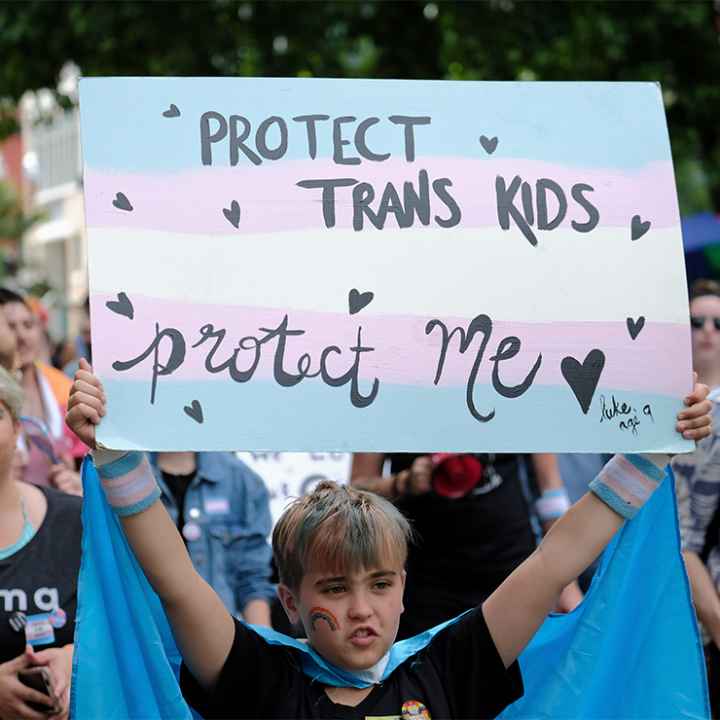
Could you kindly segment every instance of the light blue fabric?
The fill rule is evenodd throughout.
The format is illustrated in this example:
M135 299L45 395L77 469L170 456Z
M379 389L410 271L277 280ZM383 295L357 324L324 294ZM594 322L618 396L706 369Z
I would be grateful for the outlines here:
M672 482L664 482L637 518L626 524L605 553L587 597L573 613L548 618L520 658L526 692L524 697L504 711L502 718L596 718L629 720L643 718L710 718L703 658L681 558ZM133 557L116 518L104 500L94 469L88 460L83 467L85 494L83 513L84 532L73 678L72 717L77 720L133 718L191 718L191 712L180 695L176 679L180 659L162 609ZM395 645L390 654L396 664L428 642L435 630ZM312 652L303 653L304 670L312 675ZM271 641L292 645L298 642L275 633ZM336 675L337 668L319 668Z
M704 659L681 555L673 481L666 478L634 519L626 523L604 553L584 601L570 614L549 616L520 658L526 695L500 714L504 720L524 718L565 718L619 720L646 718L710 718Z
M306 643L265 627L250 625L252 629L260 635L270 644L292 647L301 652L301 661L303 670L306 675L316 681L328 686L365 688L373 684L351 672L330 663ZM438 632L459 620L465 613L456 617L413 637L397 642L391 647L389 659L380 679L385 680L400 664L426 646Z
M71 717L75 720L126 720L130 718L171 718L175 720L189 720L193 714L182 697L177 681L181 659L161 604L138 565L126 540L118 519L106 501L93 463L87 456L82 469L84 496L82 512L83 532L81 569L79 574L71 705Z

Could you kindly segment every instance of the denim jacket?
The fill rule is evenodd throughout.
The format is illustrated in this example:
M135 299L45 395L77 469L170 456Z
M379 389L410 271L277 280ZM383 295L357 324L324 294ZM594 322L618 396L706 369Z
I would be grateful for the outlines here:
M274 587L270 582L271 566L271 550L267 540L272 526L268 492L261 478L230 452L197 452L196 456L197 468L196 474L188 488L185 500L185 522L195 523L200 530L198 539L185 541L194 567L218 594L231 614L240 616L245 605L252 599L270 600L275 596ZM150 457L151 464L162 493L162 501L176 524L179 509L157 466L157 455L153 453Z

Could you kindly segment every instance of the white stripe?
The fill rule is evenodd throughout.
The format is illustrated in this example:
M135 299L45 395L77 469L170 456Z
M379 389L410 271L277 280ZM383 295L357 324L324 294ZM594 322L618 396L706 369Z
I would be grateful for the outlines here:
M161 232L89 228L91 291L114 294L118 291L214 304L233 304L337 312L345 310L349 288L374 291L376 297L364 313L431 315L470 317L485 312L495 320L558 321L621 321L644 314L649 322L689 322L681 237L678 229L653 229L637 241L631 241L628 228L599 229L585 235L567 229L539 234L539 245L533 248L517 231L504 232L496 228L441 231L412 229L356 233L352 231L310 231L263 235L187 235Z

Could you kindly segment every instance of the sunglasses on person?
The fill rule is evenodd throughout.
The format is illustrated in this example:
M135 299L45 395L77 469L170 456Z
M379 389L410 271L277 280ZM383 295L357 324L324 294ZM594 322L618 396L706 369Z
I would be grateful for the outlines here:
M713 325L715 330L720 332L720 317L695 316L691 316L690 321L692 329L703 329L707 320L712 320Z

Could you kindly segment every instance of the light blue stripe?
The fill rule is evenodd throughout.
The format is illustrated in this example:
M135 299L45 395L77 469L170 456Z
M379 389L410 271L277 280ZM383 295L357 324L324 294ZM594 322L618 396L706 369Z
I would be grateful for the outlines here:
M129 506L112 506L115 513L121 517L125 517L139 513L147 509L159 499L161 495L161 491L156 485L152 492L145 498Z
M384 120L367 131L368 146L377 153L389 152L404 158L404 133L402 127L385 120L390 114L431 115L432 125L416 129L416 156L445 156L487 158L479 143L480 134L501 139L492 158L528 159L574 166L616 169L638 168L657 161L671 162L670 147L660 88L655 83L560 82L530 83L309 79L195 78L84 78L80 85L83 154L86 166L99 171L168 172L202 167L199 140L200 118L205 111L220 111L226 118L235 113L247 117L255 128L265 118L275 114L289 120L289 149L283 160L307 159L307 133L304 125L290 121L294 115L323 114L331 116L380 117ZM318 158L332 156L332 124L327 122L318 134ZM181 110L181 117L166 118L161 115L173 102ZM224 149L222 165L229 165L226 142L214 145ZM338 165L338 174L350 172L353 166ZM355 125L347 125L344 130L351 139Z
M491 387L477 386L475 397L480 412L496 411L494 420L479 424L467 411L464 388L422 388L382 384L375 403L361 410L349 404L349 387L331 388L314 379L286 389L262 380L238 385L230 382L177 382L160 377L154 406L149 404L150 385L102 378L111 410L99 427L99 439L107 448L173 450L183 449L317 451L444 451L545 452L563 451L586 452L689 452L695 445L675 432L676 415L682 403L680 399L599 388L587 415L583 415L569 387L533 386L521 399L500 398ZM599 395L613 393L622 401L639 408L651 404L654 422L641 414L637 435L619 429L617 424L601 421ZM196 398L203 407L204 423L199 425L182 410ZM362 392L368 392L365 383L361 383Z
M563 488L544 490L541 495L541 498L548 498L550 499L558 497L567 497L567 491Z
M98 467L98 473L102 479L113 479L125 475L138 467L142 462L144 454L140 452L129 452L121 457L109 463Z
M662 481L665 476L665 471L649 460L638 454L628 453L624 457L635 467L650 479L651 479L658 483Z
M619 515L626 519L632 519L637 513L639 509L633 505L626 502L621 498L611 489L603 483L600 477L593 480L589 485L589 489Z

